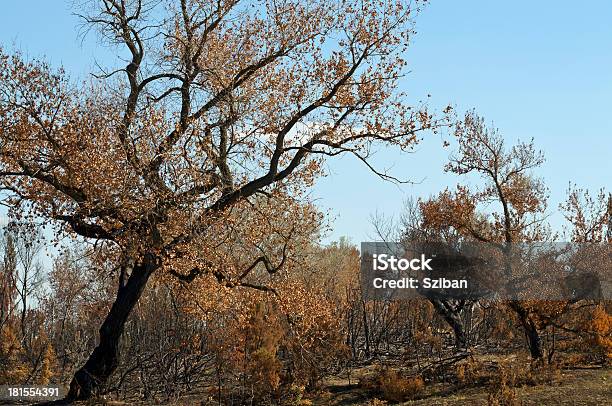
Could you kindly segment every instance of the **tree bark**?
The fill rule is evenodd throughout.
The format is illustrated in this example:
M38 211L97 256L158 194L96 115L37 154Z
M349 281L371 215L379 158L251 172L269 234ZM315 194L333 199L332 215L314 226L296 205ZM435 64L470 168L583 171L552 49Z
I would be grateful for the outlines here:
M120 338L129 315L141 296L149 278L158 265L156 259L149 254L142 263L134 266L130 275L125 284L120 284L118 289L116 298L99 331L99 344L93 351L84 365L74 374L66 400L78 400L87 399L97 395L117 366L119 357L119 348Z
M457 349L462 349L467 348L467 338L463 322L458 312L450 308L450 306L446 306L442 300L438 299L429 298L430 302L433 304L436 311L440 314L453 330L455 338L455 344Z
M522 305L519 301L511 301L510 306L517 314L524 329L527 342L531 357L536 360L543 358L543 352L541 339L536 325L529 313Z

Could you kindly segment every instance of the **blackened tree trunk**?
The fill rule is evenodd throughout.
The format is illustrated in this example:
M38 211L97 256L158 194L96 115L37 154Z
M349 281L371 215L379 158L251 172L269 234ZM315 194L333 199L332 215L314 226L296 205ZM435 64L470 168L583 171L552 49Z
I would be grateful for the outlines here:
M133 308L140 298L150 276L158 266L155 257L147 256L142 264L135 265L127 280L123 280L125 275L123 270L116 298L99 331L99 343L83 366L74 374L66 400L73 400L86 399L96 396L118 365L120 340L126 322Z
M535 322L529 313L519 301L510 301L510 306L517 314L524 329L527 342L531 357L535 360L543 358L543 351L541 338Z
M430 301L436 310L450 326L453 330L455 338L455 344L458 349L463 349L467 347L467 338L463 322L460 316L460 308L455 308L441 299L429 298Z

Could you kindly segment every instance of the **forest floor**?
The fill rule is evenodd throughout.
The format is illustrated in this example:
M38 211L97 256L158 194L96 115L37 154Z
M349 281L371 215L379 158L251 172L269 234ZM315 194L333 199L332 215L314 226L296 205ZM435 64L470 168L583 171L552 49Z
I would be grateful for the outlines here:
M451 383L447 381L437 383L435 379L427 382L413 399L402 403L377 401L383 397L363 383L380 373L382 367L377 361L350 369L350 376L346 370L342 375L333 376L324 382L320 391L316 394L293 404L303 406L346 406L350 405L363 406L404 405L426 406L501 405L607 405L612 404L612 368L586 365L554 370L554 378L545 383L516 385L510 387L513 403L505 399L498 403L490 403L489 398L491 393L498 393L495 385L489 381L482 383ZM135 405L206 406L219 404L209 390L189 394L173 401L144 401L134 399L130 401L116 401L99 399L87 402L76 402L75 405L96 405L119 406ZM507 354L503 356L482 355L474 357L481 365L493 366L492 371L503 360L516 361L520 359L516 354ZM484 377L492 370L480 370ZM238 402L231 406L245 406ZM393 370L399 365L395 363Z
M577 368L560 370L557 379L554 383L518 387L514 388L517 404L528 405L603 405L612 404L612 368ZM488 405L489 394L491 390L490 386L455 386L444 383L427 385L417 400L398 403L404 405L435 406L440 405L456 406L463 405ZM312 401L313 405L341 406L346 405L373 405L374 396L363 389L356 383L361 374L369 373L365 371L354 371L350 384L348 378L336 378L329 380L325 391ZM390 402L387 404L399 404Z

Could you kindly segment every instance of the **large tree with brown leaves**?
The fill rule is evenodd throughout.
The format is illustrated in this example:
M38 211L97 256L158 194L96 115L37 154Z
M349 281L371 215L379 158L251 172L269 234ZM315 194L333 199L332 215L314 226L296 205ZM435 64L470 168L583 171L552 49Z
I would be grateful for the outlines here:
M122 328L151 276L160 273L187 282L206 277L229 288L244 286L264 290L268 287L249 282L249 274L257 269L273 273L282 265L291 232L276 233L276 257L255 250L251 260L240 269L222 243L232 237L255 244L269 237L269 218L286 212L282 225L303 217L308 210L300 202L303 192L320 172L321 159L345 153L354 155L382 178L389 178L367 161L376 141L409 149L416 141L418 132L440 125L423 107L409 108L395 90L405 64L403 55L411 35L416 5L400 1L360 1L274 0L270 1L204 0L159 1L131 0L100 0L87 2L81 16L98 30L102 38L128 57L126 63L118 55L117 66L98 72L90 83L76 84L63 73L40 61L25 62L20 54L0 53L0 183L13 215L43 218L63 232L96 242L117 266L120 283L113 304L100 329L99 343L84 366L75 373L68 397L85 398L94 395L116 368ZM259 205L260 199L278 202Z

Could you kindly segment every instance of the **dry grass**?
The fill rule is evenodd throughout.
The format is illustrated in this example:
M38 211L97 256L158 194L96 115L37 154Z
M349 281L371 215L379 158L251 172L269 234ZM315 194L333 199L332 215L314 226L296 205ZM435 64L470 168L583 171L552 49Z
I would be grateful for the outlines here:
M453 384L445 383L427 383L418 394L418 399L399 403L403 405L434 406L441 405L457 406L464 405L582 405L600 405L609 404L612 397L612 369L606 368L560 370L548 366L531 368L524 364L520 357L511 357L501 361L495 360L498 365L492 368L491 356L467 361L463 367L458 366L458 370L463 372L464 381ZM329 381L327 392L313 400L313 405L327 405L331 406L350 405L388 405L399 404L390 401L384 403L382 394L375 395L371 391L356 384L356 379L374 378L379 368L371 367L353 371L352 384L348 385L348 380L337 377Z
M389 368L380 368L372 376L365 376L360 379L359 387L380 397L383 401L399 402L404 401L409 399L413 399L422 393L425 385L423 379L419 376L404 376L397 371Z
M326 382L326 386L316 397L300 400L296 405L303 406L345 406L349 405L370 406L413 405L417 406L512 405L534 406L539 405L567 406L574 405L609 405L612 398L612 368L572 369L557 369L546 367L542 370L529 368L521 357L513 356L503 358L487 355L468 360L457 366L458 380L454 383L428 382L422 385L405 372L401 374L379 366L366 366L352 371L350 385L347 376L336 376ZM170 405L175 406L218 405L216 399L202 392L184 397L172 403L150 401L134 402L88 402L81 405L103 404L116 406L123 405ZM411 399L398 404L396 399L403 399ZM377 387L369 386L365 382L378 385ZM463 383L459 378L463 372ZM382 390L386 386L386 393Z

